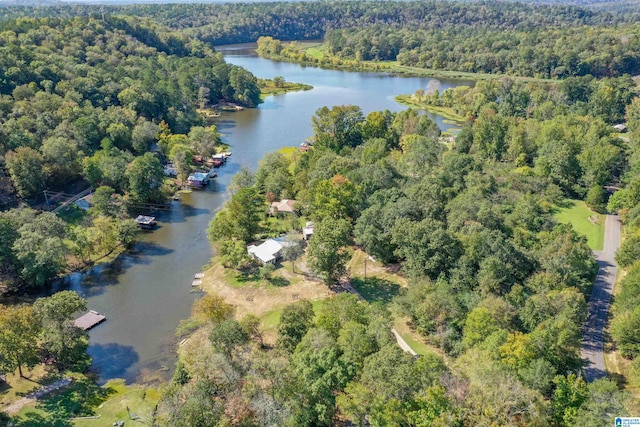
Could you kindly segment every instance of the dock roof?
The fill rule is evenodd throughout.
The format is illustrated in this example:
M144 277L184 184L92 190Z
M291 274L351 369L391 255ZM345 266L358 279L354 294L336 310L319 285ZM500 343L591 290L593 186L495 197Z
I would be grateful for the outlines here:
M89 312L80 317L74 321L74 325L84 330L88 330L96 326L106 320L106 316L103 315L91 309Z

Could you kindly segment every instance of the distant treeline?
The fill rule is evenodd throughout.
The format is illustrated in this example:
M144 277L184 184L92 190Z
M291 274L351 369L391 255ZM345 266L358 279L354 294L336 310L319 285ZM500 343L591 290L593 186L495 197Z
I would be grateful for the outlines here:
M327 30L339 28L363 28L375 25L387 25L397 28L410 27L429 29L454 27L461 28L484 28L508 30L519 30L539 28L566 28L584 26L605 26L627 22L634 22L639 18L637 13L617 13L611 10L595 11L567 5L547 6L516 3L482 2L475 3L426 1L393 2L373 1L351 2L328 1L324 2L297 2L222 4L169 4L104 6L104 14L125 14L151 18L176 29L185 29L187 33L204 41L216 44L251 42L265 35L284 40L321 39ZM86 5L38 7L16 7L0 9L0 18L13 18L23 16L67 16L89 15L102 16L100 6Z
M385 26L331 30L326 34L325 41L331 53L341 58L364 60L398 60L402 65L415 66L423 68L481 73L497 73L531 77L554 78L590 75L598 77L609 77L640 73L640 25L622 25L611 28L597 27L586 27L516 30L496 28L449 27L432 29L396 28Z

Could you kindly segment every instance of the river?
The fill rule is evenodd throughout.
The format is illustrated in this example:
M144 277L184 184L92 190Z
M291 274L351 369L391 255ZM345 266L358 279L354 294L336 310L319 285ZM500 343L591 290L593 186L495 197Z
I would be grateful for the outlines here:
M224 114L218 119L217 126L233 153L227 164L219 169L219 175L205 191L184 194L180 201L174 201L171 211L158 214L159 228L144 234L131 252L122 255L113 263L96 267L88 273L71 275L60 288L75 290L87 300L89 308L107 315L107 321L90 331L89 353L93 358L93 367L102 383L111 378L124 378L129 382L148 382L158 379L167 379L172 373L176 358L176 338L174 333L180 321L189 317L191 307L198 294L190 291L194 273L201 271L211 258L211 251L206 235L206 226L227 197L226 188L234 174L244 165L254 168L265 153L287 146L297 146L307 137L312 135L311 117L319 107L352 104L361 106L364 113L386 109L397 111L405 108L393 100L395 95L415 92L418 88L426 89L432 79L395 77L384 74L326 70L289 63L280 63L257 57L250 44L219 47L227 62L242 66L263 79L282 75L287 81L304 83L314 86L313 90L268 97L259 108ZM470 82L441 81L440 90ZM442 129L450 128L437 116L433 116Z

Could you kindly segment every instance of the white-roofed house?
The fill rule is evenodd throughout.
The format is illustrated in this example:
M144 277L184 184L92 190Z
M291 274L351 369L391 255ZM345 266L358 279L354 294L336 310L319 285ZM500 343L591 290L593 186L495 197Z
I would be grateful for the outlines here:
M267 264L272 264L274 265L278 263L282 257L282 249L289 244L286 240L278 239L268 239L260 245L249 245L247 248L248 253L257 261L261 263L264 267Z

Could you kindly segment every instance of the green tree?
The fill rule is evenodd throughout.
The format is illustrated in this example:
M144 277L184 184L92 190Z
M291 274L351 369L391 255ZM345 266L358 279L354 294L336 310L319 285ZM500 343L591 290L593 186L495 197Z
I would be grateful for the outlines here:
M121 217L123 214L124 202L121 196L117 195L112 187L106 186L99 186L94 192L92 198L90 211L95 214L113 217Z
M221 144L221 138L219 133L214 125L206 128L205 127L197 126L192 127L188 134L190 146L196 154L200 155L204 158L208 158L215 154L217 145Z
M628 398L627 394L619 389L617 384L611 379L606 378L594 381L588 385L589 395L576 414L573 425L579 425L587 427L595 427L609 424L616 415L626 413L625 405Z
M291 262L292 270L295 273L295 260L304 254L305 243L303 240L294 238L287 239L287 244L283 247L282 252L283 259Z
M435 278L441 274L448 271L461 253L460 245L456 238L448 232L440 222L429 219L425 219L421 221L414 221L407 218L401 218L394 224L391 234L391 242L397 246L394 253L398 258L403 259L402 268L409 276L417 278L425 276Z
M131 197L135 202L142 203L157 201L161 201L161 193L160 189L164 178L164 171L158 159L151 153L145 153L143 156L137 157L126 167L126 175L129 184L128 187Z
M637 261L640 260L640 236L631 235L627 237L622 244L616 253L615 258L617 262L621 267L626 268L632 265Z
M322 329L311 329L297 346L291 358L292 367L301 387L301 407L296 417L300 425L306 425L327 426L331 424L335 410L335 391L341 389L346 383L344 368L339 357L340 352L335 339Z
M316 140L315 145L320 148L326 148L338 152L344 147L354 147L362 143L362 125L364 121L364 117L360 107L351 105L344 106L335 106L330 109L326 107L320 107L312 118L312 123Z
M312 304L308 300L303 300L293 304L287 305L283 310L278 327L278 331L277 346L290 353L294 351L296 347L313 324L314 313Z
M14 185L21 197L28 198L36 196L45 188L44 160L41 154L29 147L19 147L14 151L9 151L5 156L6 165Z
M12 249L21 266L20 276L36 285L41 286L63 270L66 265L65 255L67 251L62 240L67 237L66 224L53 213L42 213L33 222L22 225L19 230L19 238L15 240Z
M185 183L192 170L191 168L192 164L193 152L191 148L184 144L178 143L172 145L169 155L169 157L172 161L176 167L177 171L177 177L180 182Z
M607 193L605 189L599 185L595 185L590 188L586 196L585 201L588 207L596 212L601 213L606 213L607 203Z
M60 291L47 298L39 298L33 305L34 311L41 321L43 330L43 345L47 352L55 358L57 365L61 368L72 367L82 370L87 368L89 364L89 358L86 352L88 345L88 334L74 324L75 315L86 310L87 305L85 300L72 291Z
M556 376L553 381L555 385L555 389L551 401L551 414L556 425L569 427L576 425L575 420L578 410L584 403L589 395L589 390L584 379L572 373L565 376Z
M32 307L26 306L0 306L0 368L7 372L13 372L17 367L20 377L23 377L23 367L30 368L39 363L38 348L38 339L41 332L41 324Z
M212 322L214 324L218 324L228 319L232 318L235 312L235 307L225 302L224 298L214 293L208 293L194 303L193 311L196 317L203 320Z
M339 219L327 218L315 225L313 238L309 241L308 252L308 265L312 272L320 277L327 283L335 283L346 273L346 263L349 257L345 247L349 244L351 225L346 219Z
M229 318L214 325L209 335L209 339L216 350L231 357L231 355L234 349L248 342L249 337L238 321L233 318Z
M229 239L224 239L219 241L218 247L218 254L222 262L225 267L239 269L248 264L250 260L247 252L247 248L244 242L234 238Z

